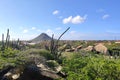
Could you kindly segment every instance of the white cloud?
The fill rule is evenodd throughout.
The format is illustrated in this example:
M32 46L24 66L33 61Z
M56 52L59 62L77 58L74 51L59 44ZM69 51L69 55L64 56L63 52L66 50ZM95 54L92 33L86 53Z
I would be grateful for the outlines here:
M45 31L48 35L52 35L53 33L54 32L50 29L48 29Z
M110 17L110 15L106 14L102 16L103 21L104 20Z
M28 31L29 30L25 29L24 28L23 33L27 33Z
M73 18L72 21L73 24L83 23L85 20L85 18L80 16L77 16Z
M82 17L78 15L74 17L70 16L68 18L64 18L63 21L64 25L65 24L69 23L76 24L82 23L86 20L87 16L86 14L84 17Z
M58 9L57 11L56 9L54 12L53 10L53 15L55 15L59 13Z
M36 28L37 27L32 27L32 30L35 30Z
M61 30L62 28L61 27L57 27L56 30Z
M63 19L63 23L66 24L72 22L72 16L68 16L70 17Z

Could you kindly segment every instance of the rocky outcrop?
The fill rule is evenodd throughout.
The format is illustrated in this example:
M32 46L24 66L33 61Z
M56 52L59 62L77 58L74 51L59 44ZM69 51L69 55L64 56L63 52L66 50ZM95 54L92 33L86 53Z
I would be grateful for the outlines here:
M3 76L10 71L13 67L11 66L9 66L7 67L2 70L0 70L0 80L8 80L6 76Z
M61 72L61 67L59 66L55 67L56 70L51 69L47 67L46 68L44 64L44 67L41 68L39 64L39 67L34 64L30 64L32 65L28 65L24 67L23 66L23 70L17 70L20 68L16 68L12 69L4 74L2 75L0 80L3 80L1 79L6 80L51 80L58 79L65 76L65 74Z
M80 51L78 50L82 49L82 45L78 46L77 46L75 50L76 51Z
M94 48L94 50L100 53L106 54L108 50L107 47L100 43L101 44L96 45Z
M24 70L23 73L20 77L19 80L52 80L54 79L50 77L52 76L50 75L55 76L57 75L50 74L50 73L39 69L37 66L33 65L31 65L27 66ZM49 75L49 76L48 77L48 75Z
M66 77L66 74L62 72L61 73L62 66L59 65L56 61L52 60L48 60L46 63L45 65L45 63L41 63L37 64L38 65L31 63L33 64L28 64L21 66L13 68L8 70L7 68L6 71L2 76L0 80L3 80L1 79L6 80L51 80L58 79L62 77Z
M74 52L76 50L74 49L66 49L65 52Z
M33 50L31 53L31 51L28 53L19 55L18 53L18 55L22 57L23 59L24 60L20 61L25 63L21 65L21 63L19 66L19 64L15 67L11 68L11 67L6 68L0 71L0 80L52 80L57 79L62 77L66 77L66 76L62 71L61 73L62 66L58 65L60 64L58 63L54 60L48 60L42 56L38 55L38 53L35 53ZM24 55L24 58L23 57Z
M63 44L65 45L59 47L58 50L61 51L65 51L67 49L71 49L71 45L67 44Z
M89 51L93 51L93 46L89 46L85 48L82 50Z

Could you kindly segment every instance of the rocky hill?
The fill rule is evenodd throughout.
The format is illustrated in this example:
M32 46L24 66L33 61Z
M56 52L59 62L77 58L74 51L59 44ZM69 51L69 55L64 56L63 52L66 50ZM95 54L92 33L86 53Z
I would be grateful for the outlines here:
M52 38L45 33L41 33L40 35L30 41L33 43L40 43L42 41L52 40L50 39Z

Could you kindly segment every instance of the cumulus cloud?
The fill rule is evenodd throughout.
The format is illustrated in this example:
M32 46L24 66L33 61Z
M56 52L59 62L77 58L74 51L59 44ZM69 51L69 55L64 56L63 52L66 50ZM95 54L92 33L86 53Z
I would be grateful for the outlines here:
M78 15L74 17L70 16L68 18L64 18L63 21L64 24L70 23L74 24L78 24L82 23L86 20L87 16L86 14L84 17L82 17Z
M37 27L32 27L32 30L35 30L36 28Z
M23 33L28 33L28 31L29 30L25 29L24 28Z
M67 17L69 18L64 18L63 21L64 25L65 24L72 22L72 16Z
M45 31L48 35L52 35L53 33L54 32L50 29L48 29Z
M102 16L103 21L104 20L110 17L110 15L106 14Z
M54 12L53 10L53 15L55 15L59 13L58 9L57 11L56 9Z

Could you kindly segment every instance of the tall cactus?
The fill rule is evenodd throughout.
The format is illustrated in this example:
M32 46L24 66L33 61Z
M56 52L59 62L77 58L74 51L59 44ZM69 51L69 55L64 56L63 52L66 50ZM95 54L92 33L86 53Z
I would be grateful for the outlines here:
M16 48L20 49L20 42L19 38L18 38L16 46Z
M51 54L53 54L55 60L58 60L61 55L62 52L59 52L58 49L58 44L61 38L70 28L69 26L59 37L55 43L55 41L53 37L54 37L54 33L52 36L51 43L51 48L50 46L51 50Z
M2 51L5 49L4 37L4 34L2 34L2 49L1 47Z
M7 31L6 42L6 46L5 44L6 48L8 48L9 44L10 35L9 34L9 28Z
M20 42L19 38L18 37L17 44L18 46Z

